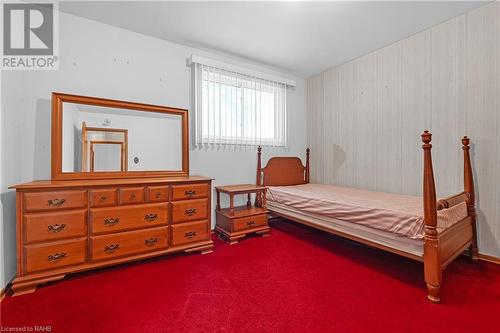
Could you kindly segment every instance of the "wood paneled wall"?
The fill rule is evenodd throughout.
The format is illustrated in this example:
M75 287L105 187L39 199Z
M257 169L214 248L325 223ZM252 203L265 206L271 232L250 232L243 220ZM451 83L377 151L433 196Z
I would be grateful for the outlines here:
M420 135L424 129L430 129L433 134L433 156L438 196L457 193L463 190L463 164L460 138L468 134L473 141L472 149L478 204L479 247L481 253L500 257L500 56L500 3L491 3L345 64L307 79L308 143L311 149L311 181L400 193L421 195L422 189L422 153Z

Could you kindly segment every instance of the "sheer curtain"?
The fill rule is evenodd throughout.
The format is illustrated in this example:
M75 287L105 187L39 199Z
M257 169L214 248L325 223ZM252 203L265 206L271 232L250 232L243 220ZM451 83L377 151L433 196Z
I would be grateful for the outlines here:
M286 147L287 141L286 84L222 69L194 62L194 95L195 117L195 145L199 147L216 146L265 146Z

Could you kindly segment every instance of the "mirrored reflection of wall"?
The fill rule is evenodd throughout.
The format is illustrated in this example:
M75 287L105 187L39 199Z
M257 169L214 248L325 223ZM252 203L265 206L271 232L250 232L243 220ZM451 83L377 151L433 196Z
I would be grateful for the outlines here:
M101 127L88 127L83 121L81 132L81 171L86 172L113 171L128 171L128 129Z
M96 165L100 166L94 171L149 171L182 170L182 120L180 116L161 113L130 110L71 103L63 103L63 109L62 168L64 172L91 172L90 157L90 141L101 141L102 146L108 141L118 141L111 133L103 134L108 129L119 129L127 132L127 143L125 151L126 162L120 164L122 169L115 169L118 164L116 159L119 149L110 145L97 147L98 153L94 155L94 159L106 159L107 162L96 160ZM83 122L87 128L93 128L92 138L85 144L82 129ZM104 157L111 153L112 156ZM87 144L88 149L84 150Z

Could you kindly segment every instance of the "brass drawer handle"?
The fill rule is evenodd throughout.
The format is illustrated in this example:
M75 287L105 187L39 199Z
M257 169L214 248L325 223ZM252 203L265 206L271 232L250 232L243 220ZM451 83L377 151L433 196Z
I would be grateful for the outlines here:
M158 219L158 214L156 213L152 213L150 214L146 214L144 218L145 221L150 222L154 221Z
M107 200L107 196L103 196L105 195L102 196L99 198L99 202L102 203L106 201Z
M59 207L63 205L66 201L66 199L62 199L54 198L56 199L51 199L47 201L48 206L55 207Z
M186 190L185 192L185 196L191 197L195 195L196 195L196 190Z
M118 217L114 217L116 218L106 218L104 221L104 225L111 226L118 224L120 220Z
M196 208L190 208L185 210L185 215L190 216L194 215L195 213L196 215L196 210L197 212Z
M197 235L195 231L191 231L184 234L185 238L190 239L196 236Z
M157 237L151 237L153 238L146 239L144 243L147 246L152 246L158 242L159 240L159 238Z
M156 196L155 194L156 199L159 199L161 197L162 193L160 192L156 192Z
M136 195L133 193L131 194L130 195L129 200L132 201L134 201L136 199Z
M104 251L108 253L110 253L114 252L114 251L119 249L120 245L121 244L116 243L114 244L110 244L105 246Z
M66 228L66 224L55 224L53 225L49 225L48 227L48 231L54 233L58 233Z
M65 258L67 254L66 253L66 252L59 252L48 256L48 260L51 261L56 261Z
M249 221L246 223L248 227L256 225L256 222L254 221Z

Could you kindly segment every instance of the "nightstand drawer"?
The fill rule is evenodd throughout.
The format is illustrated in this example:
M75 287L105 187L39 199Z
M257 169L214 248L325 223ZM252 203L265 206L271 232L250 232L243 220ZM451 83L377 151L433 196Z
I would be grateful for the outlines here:
M176 185L172 186L172 200L183 200L187 199L206 198L208 195L208 188L209 188L207 184L190 184L188 185Z
M238 218L233 220L233 227L234 231L238 231L242 230L255 228L265 226L267 225L267 214L262 214L260 215L256 215L242 218Z
M208 199L199 199L195 200L189 200L176 202L172 202L172 223L177 223L197 220L206 219L208 216Z
M207 219L204 221L200 221L180 224L171 226L172 230L172 246L178 246L186 244L200 241L209 240L208 223Z

